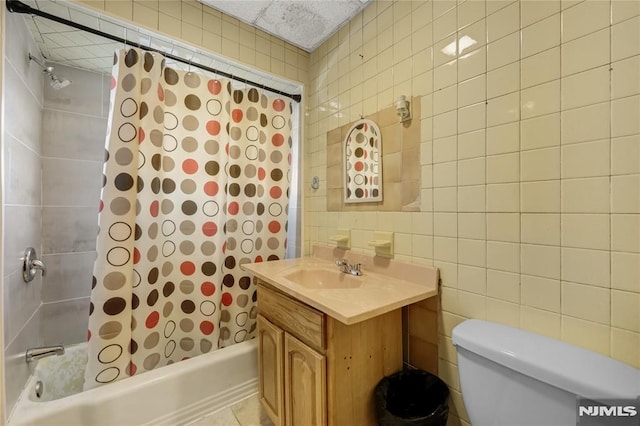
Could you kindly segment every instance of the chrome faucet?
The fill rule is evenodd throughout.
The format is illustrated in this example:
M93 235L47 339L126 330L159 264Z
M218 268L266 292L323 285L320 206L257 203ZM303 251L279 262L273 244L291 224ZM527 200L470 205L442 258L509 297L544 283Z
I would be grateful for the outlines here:
M49 346L34 348L28 348L25 354L25 359L27 363L42 358L54 355L58 355L59 356L64 354L65 350L63 345L52 345L54 346Z
M362 276L361 266L363 266L359 263L350 264L346 259L335 260L336 265L339 266L341 272L352 275L357 276Z

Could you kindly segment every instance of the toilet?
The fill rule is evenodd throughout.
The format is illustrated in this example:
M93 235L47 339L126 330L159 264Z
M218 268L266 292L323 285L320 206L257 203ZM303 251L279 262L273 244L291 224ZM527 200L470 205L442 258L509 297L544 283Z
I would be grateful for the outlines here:
M577 403L578 398L588 398L598 404L611 399L635 399L640 396L640 370L612 359L561 341L503 325L474 319L465 321L453 329L453 342L458 354L458 366L463 400L472 426L498 425L503 426L529 425L536 426L575 425L579 419ZM638 409L636 399L636 408L626 408L616 414L628 416ZM590 424L598 424L596 418L589 418ZM582 411L582 417L591 414ZM640 420L640 411L636 415Z

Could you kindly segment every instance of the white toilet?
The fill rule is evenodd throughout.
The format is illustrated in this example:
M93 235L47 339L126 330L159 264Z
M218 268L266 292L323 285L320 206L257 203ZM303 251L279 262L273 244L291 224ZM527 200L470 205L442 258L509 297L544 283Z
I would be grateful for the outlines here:
M503 426L530 425L535 426L575 426L578 419L577 398L584 397L597 401L608 399L632 399L640 397L640 370L612 359L561 341L502 325L479 320L467 320L453 329L453 342L458 354L458 367L463 398L472 426L498 425ZM629 408L623 414L633 413L633 409Z

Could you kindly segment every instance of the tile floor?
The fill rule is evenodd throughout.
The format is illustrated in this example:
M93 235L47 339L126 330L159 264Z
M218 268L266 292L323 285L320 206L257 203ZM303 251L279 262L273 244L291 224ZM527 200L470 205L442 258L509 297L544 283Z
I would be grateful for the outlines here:
M210 414L184 426L273 426L272 422L262 408L259 401L257 394L256 394L235 404Z

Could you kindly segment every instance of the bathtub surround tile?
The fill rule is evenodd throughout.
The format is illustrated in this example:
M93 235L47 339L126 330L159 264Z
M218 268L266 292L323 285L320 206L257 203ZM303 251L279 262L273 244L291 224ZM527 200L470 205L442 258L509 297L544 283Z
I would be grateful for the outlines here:
M51 157L97 161L103 162L104 156L105 139L107 122L106 118L90 116L73 112L45 109L43 113L43 128L48 130L43 135L42 150L43 156Z
M61 343L65 345L79 343L86 341L87 335L90 299L87 297L57 302L47 303L43 303L41 309L41 317L42 319L41 330L43 338L43 344L48 345L59 344Z
M21 205L40 205L42 196L41 158L39 155L9 134L5 135L4 153L5 163L5 181L4 192L6 204Z
M43 229L42 234L43 254L74 252L83 252L95 250L96 240L98 229L97 211L95 207L43 207L42 212L42 219Z
M4 97L11 100L11 108L6 110L4 133L11 135L38 154L40 153L42 148L41 141L42 101L35 98L26 86L24 82L12 67L5 61L4 66L5 92Z
M25 353L28 348L42 346L43 342L40 331L41 323L41 311L39 308L29 319L19 333L12 341L8 341L5 335L4 362L4 379L5 401L8 414L15 405L31 373L30 367L25 361Z
M57 158L43 158L42 162L43 184L43 206L97 206L100 199L100 191L102 187L102 162L94 161L73 160Z
M103 100L102 93L104 89L102 78L102 74L87 71L58 64L55 64L55 72L58 77L69 79L73 83L67 88L74 88L71 90L55 90L48 84L44 85L44 107L47 109L59 110L79 113L99 117L103 115Z
M3 277L4 286L3 295L4 299L3 304L4 316L3 320L6 322L4 326L5 334L5 341L9 342L17 336L22 328L33 314L37 311L41 303L42 276L38 276L28 283L24 282L21 269L7 276Z
M6 276L15 272L21 270L24 252L27 247L34 247L40 257L42 240L41 231L41 210L40 206L5 206L4 229L4 262L3 275Z
M94 262L96 258L96 251L89 252L50 254L42 256L42 260L48 266L48 275L43 279L42 296L42 301L46 303L82 297L88 297L90 296Z
M34 62L29 60L29 53L37 57L42 60L39 49L32 37L27 27L21 19L5 18L6 25L5 32L10 40L5 45L5 56L7 61L22 78L26 85L27 89L31 91L35 99L42 103L43 93L43 81L41 68Z

